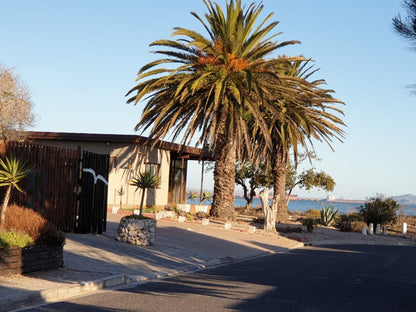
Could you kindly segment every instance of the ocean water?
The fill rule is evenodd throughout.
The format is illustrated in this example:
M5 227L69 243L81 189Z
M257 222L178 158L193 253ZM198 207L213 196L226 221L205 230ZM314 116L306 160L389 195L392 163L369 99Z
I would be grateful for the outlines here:
M333 201L329 202L325 200L290 200L288 207L291 212L296 212L294 211L302 212L306 211L310 209L320 209L326 206L332 205L334 209L338 209L339 213L347 213L356 212L358 207L359 207L365 203L353 202L339 202ZM402 209L398 212L408 215L416 216L416 205L401 205ZM245 206L246 202L244 198L236 195L235 200L235 206ZM261 203L259 198L254 198L253 201L252 207L260 207ZM271 203L271 199L269 199L270 205ZM211 204L210 202L205 204Z

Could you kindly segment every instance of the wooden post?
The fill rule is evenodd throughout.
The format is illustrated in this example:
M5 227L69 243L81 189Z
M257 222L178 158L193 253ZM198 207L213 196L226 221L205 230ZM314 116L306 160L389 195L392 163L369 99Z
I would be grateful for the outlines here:
M202 161L201 177L200 192L200 204L202 204L203 190L204 173L204 161Z

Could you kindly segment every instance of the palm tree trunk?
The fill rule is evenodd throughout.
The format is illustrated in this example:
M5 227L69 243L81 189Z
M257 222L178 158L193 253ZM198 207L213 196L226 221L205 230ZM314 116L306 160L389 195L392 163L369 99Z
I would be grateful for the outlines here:
M276 232L276 220L277 206L275 205L270 206L268 198L269 190L268 188L264 188L259 194L263 209L264 217L264 231L267 232Z
M289 212L287 207L286 194L286 179L288 164L289 159L287 149L286 151L284 147L278 146L272 156L272 162L273 180L274 178L273 185L274 191L273 196L273 200L272 204L273 210L277 211L277 222L287 222L289 218Z
M223 134L219 140L214 152L215 156L214 183L214 190L213 201L210 213L210 215L223 220L229 220L233 218L235 211L234 201L235 202L234 194L235 184L236 149L233 142L230 143L227 135Z
M12 187L12 185L9 185L4 199L2 208L1 213L0 227L3 227L5 223L5 216L8 205L10 199Z
M139 215L141 216L143 215L143 211L144 197L145 190L143 187L142 192L140 206L140 211Z

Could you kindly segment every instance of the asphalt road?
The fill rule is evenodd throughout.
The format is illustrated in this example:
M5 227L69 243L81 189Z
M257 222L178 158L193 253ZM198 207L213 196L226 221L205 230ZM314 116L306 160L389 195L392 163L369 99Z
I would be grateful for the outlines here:
M416 247L354 245L325 247L308 247L220 267L161 281L138 285L129 288L101 291L92 295L77 298L69 301L51 304L36 308L26 309L25 311L179 311L347 311L416 311Z

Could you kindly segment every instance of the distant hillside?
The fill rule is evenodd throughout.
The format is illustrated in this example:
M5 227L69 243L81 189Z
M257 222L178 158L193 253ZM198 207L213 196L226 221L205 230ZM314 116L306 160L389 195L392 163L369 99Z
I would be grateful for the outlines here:
M393 195L393 199L397 201L400 204L405 204L416 205L416 195L410 194L404 194L406 195L394 196Z

